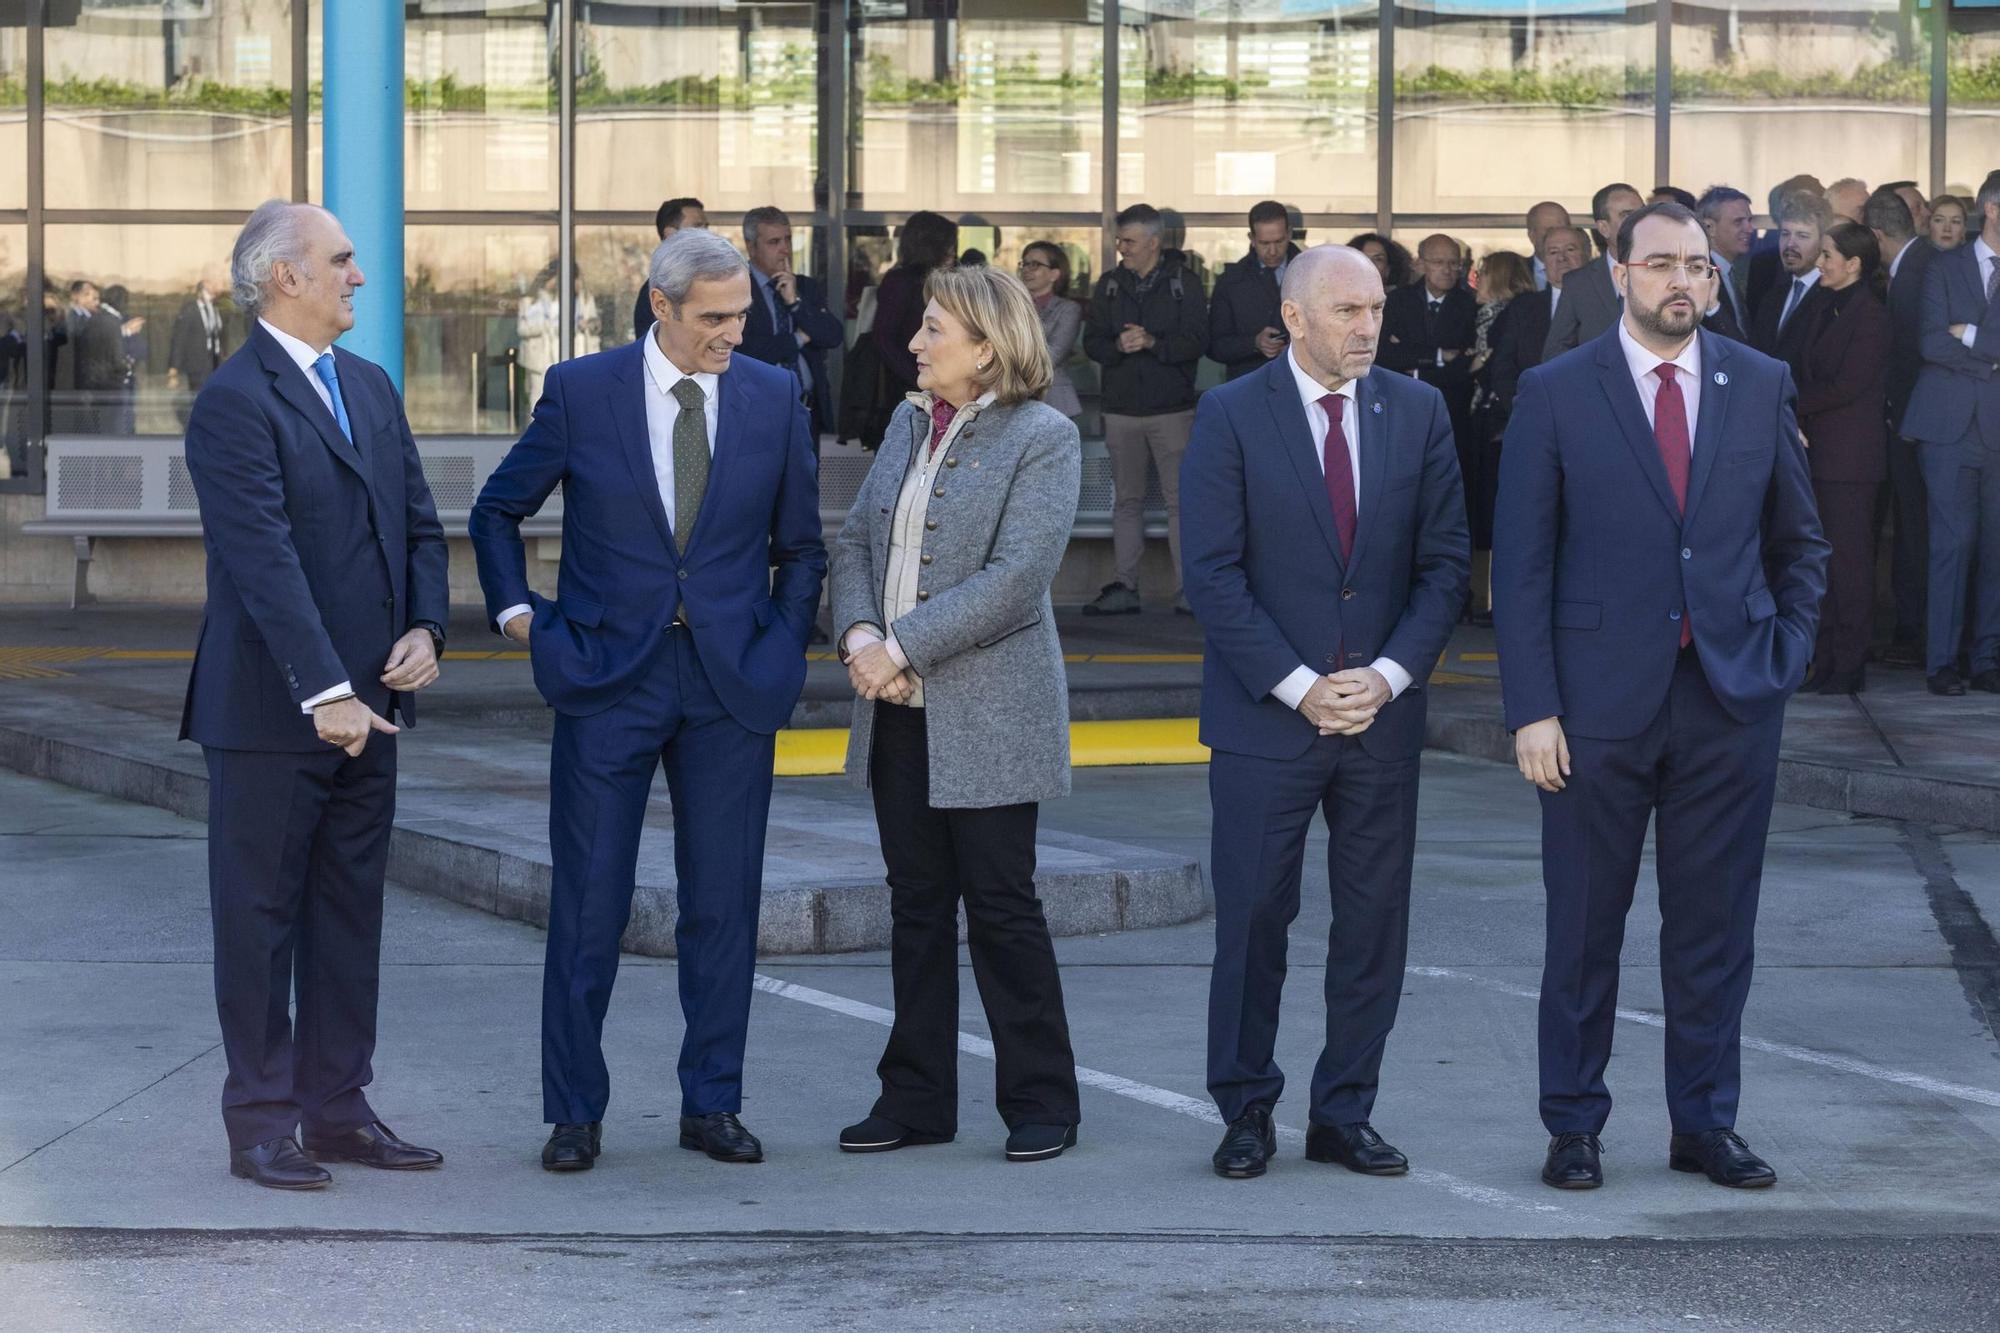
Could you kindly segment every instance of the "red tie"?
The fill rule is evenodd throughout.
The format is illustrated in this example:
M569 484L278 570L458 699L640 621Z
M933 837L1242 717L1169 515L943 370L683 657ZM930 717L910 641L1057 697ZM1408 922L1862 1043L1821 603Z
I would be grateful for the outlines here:
M1317 400L1327 414L1328 424L1322 447L1325 482L1344 565L1351 559L1356 527L1356 500L1352 465L1343 429L1344 395L1329 393Z
M933 456L959 409L941 398L934 400L931 412L933 427L929 437L928 456Z
M1671 363L1662 363L1656 368L1660 386L1656 395L1654 421L1655 436L1665 470L1681 513L1685 513L1691 457L1691 441L1684 399L1675 381L1677 367ZM1691 627L1689 614L1684 608L1681 618L1680 647L1685 648L1691 643Z

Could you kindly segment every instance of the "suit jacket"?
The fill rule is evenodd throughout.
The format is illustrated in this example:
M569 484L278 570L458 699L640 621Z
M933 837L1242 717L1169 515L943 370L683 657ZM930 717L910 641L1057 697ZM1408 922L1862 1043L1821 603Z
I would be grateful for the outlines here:
M1452 411L1462 416L1469 404L1472 386L1471 353L1475 343L1478 312L1477 300L1467 288L1455 288L1443 297L1434 330L1426 332L1429 292L1421 282L1396 289L1387 296L1378 346L1377 364L1385 370L1406 375L1414 371L1417 378L1440 389ZM1461 353L1441 366L1436 361L1439 349ZM1283 368L1284 357L1271 362Z
M1908 244L1889 284L1887 306L1893 333L1885 392L1892 431L1901 432L1900 424L1923 363L1921 344L1921 318L1926 273L1939 252L1927 239L1919 237Z
M171 328L167 367L182 374L184 385L190 390L198 390L220 362L220 358L210 352L198 301L190 299L183 304ZM221 313L217 307L218 344L222 334Z
M345 680L376 713L415 724L414 697L390 692L378 679L394 642L418 624L445 625L448 616L447 545L399 397L383 368L336 347L332 351L354 442L345 438L310 380L262 325L253 323L248 340L210 377L191 408L186 431L186 461L199 501L207 563L207 604L183 712L180 736L210 747L271 752L318 752L327 749L301 704Z
M1888 312L1866 283L1861 283L1842 302L1831 292L1821 305L1807 343L1797 405L1799 425L1808 443L1808 463L1815 480L1876 485L1886 478L1889 435L1886 410L1886 381L1891 357L1892 327Z
M1685 516L1677 504L1615 328L1587 346L1530 371L1523 378L1501 454L1492 586L1505 719L1509 731L1554 716L1570 734L1613 740L1636 736L1660 712L1675 670L1683 614L1691 614L1695 646L1712 691L1732 717L1746 724L1779 709L1801 681L1814 644L1828 555L1796 426L1791 376L1782 364L1720 336L1699 332L1702 379Z
M109 307L101 306L82 327L80 345L73 343L77 351L76 376L78 389L98 394L110 393L124 388L130 369L123 330L124 319Z
M778 333L758 275L752 274L753 297L739 352L757 360L792 370L802 358L812 377L811 404L813 437L834 429L836 420L832 384L826 368L826 351L844 344L844 331L841 321L827 310L819 283L803 274L797 277L799 300L790 313L795 328L807 334L809 341L802 347L791 333Z
M1558 289L1549 288L1515 296L1497 318L1489 336L1492 350L1485 369L1487 387L1492 397L1491 406L1492 419L1503 423L1511 412L1520 374L1540 363L1552 318L1551 307L1558 295Z
M1901 428L1907 438L1940 444L1957 443L1976 427L1989 446L2000 439L2000 378L1994 371L2000 360L2000 301L1988 302L1973 245L1970 241L1953 250L1938 254L1927 266L1919 321L1919 348L1922 360ZM1953 324L1977 324L1976 346L1968 348L1949 332Z
M552 366L528 429L486 483L471 513L469 528L490 619L523 602L533 607L530 653L536 686L553 709L585 717L615 706L635 687L680 612L717 695L736 720L752 731L772 734L787 722L805 681L804 649L827 565L819 521L815 445L790 372L738 355L720 377L718 418L708 485L685 552L678 551L659 492L647 428L643 341ZM519 524L538 510L559 483L564 497L562 562L554 601L530 591Z
M1710 257L1718 266L1717 296L1718 308L1715 313L1704 317L1703 328L1741 342L1747 342L1752 321L1750 317L1751 313L1731 282L1721 277L1720 260Z
M1209 314L1208 355L1224 367L1226 378L1234 379L1261 368L1274 358L1266 358L1256 345L1256 336L1266 327L1285 329L1280 313L1281 298L1275 274L1262 266L1254 250L1227 266L1218 279L1210 299ZM1296 245L1288 246L1287 259L1296 257L1299 251Z
M1384 655L1408 671L1413 681L1358 738L1365 751L1381 761L1415 757L1424 743L1425 683L1448 641L1468 595L1470 556L1465 501L1448 410L1438 390L1378 366L1357 384L1360 484L1352 559L1343 564L1318 451L1287 357L1202 395L1181 472L1183 589L1206 635L1199 738L1212 749L1290 761L1303 755L1318 736L1314 727L1270 692L1302 664L1321 674L1365 665Z
M887 626L882 607L896 506L914 456L928 441L931 420L908 401L900 405L835 544L830 590L836 634L863 622L890 629L922 682L929 751L929 801L936 808L983 808L1053 799L1070 792L1068 689L1049 591L1069 543L1081 485L1081 451L1076 425L1047 403L986 406L952 441L926 512L920 605ZM857 783L867 783L876 703L856 699L845 770Z
M642 283L636 298L634 310L634 341L643 340L655 321L650 304L650 283Z
M1790 292L1791 276L1783 273L1780 281L1769 287L1755 311L1748 341L1756 350L1785 362L1792 373L1795 382L1803 378L1806 352L1814 329L1820 320L1828 295L1816 281L1811 285L1781 330L1779 319Z
M1565 280L1562 300L1555 309L1543 348L1542 361L1550 361L1563 352L1598 338L1618 322L1622 314L1622 301L1611 276L1607 254L1568 275Z

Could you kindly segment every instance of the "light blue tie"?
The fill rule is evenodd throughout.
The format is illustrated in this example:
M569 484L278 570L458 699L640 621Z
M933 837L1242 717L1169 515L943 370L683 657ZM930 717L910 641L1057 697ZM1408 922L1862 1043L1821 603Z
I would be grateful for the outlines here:
M313 364L314 372L327 389L331 400L333 412L341 433L351 444L353 439L349 417L343 401L333 355L327 352L318 357Z

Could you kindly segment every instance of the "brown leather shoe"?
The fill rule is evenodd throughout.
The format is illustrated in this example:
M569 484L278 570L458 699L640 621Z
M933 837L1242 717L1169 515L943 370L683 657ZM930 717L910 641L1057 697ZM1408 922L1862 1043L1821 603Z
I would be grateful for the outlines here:
M423 1170L439 1167L444 1161L442 1152L409 1144L401 1140L385 1125L378 1121L337 1136L326 1138L306 1137L305 1148L316 1160L349 1162L385 1170Z

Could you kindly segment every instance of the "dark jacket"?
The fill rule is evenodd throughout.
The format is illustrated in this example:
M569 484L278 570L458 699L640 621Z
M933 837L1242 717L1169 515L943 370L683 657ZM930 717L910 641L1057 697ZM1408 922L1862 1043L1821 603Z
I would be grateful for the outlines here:
M1799 425L1808 443L1808 460L1813 478L1825 481L1874 484L1886 478L1888 437L1885 389L1891 350L1892 328L1888 312L1866 283L1861 283L1841 293L1829 293L1819 308L1804 357L1797 409Z
M1440 389L1456 417L1462 414L1469 402L1472 384L1471 353L1476 340L1477 300L1468 289L1456 288L1445 294L1433 327L1427 327L1429 292L1421 283L1400 288L1387 296L1378 351L1378 363L1385 369L1415 377ZM1438 365L1437 354L1440 349L1461 354Z
M1200 282L1173 258L1163 258L1152 283L1142 297L1137 277L1121 264L1096 284L1086 312L1084 340L1086 355L1101 365L1101 411L1114 415L1147 416L1189 410L1196 402L1195 377L1207 340L1206 299ZM1142 325L1157 341L1152 348L1128 354L1119 349L1118 338L1127 324Z
M884 403L885 418L900 401L901 393L917 390L917 368L908 344L921 326L925 306L923 293L930 271L912 266L899 265L884 275L878 287L876 311L869 336L892 383L892 391Z
M180 373L187 390L199 390L220 363L221 358L210 351L197 300L191 298L183 304L172 326L169 343L168 368ZM219 307L216 309L219 345L226 332Z
M415 721L413 695L392 693L379 679L393 643L418 624L444 625L449 613L446 542L399 397L383 369L336 346L332 353L353 437L349 442L304 372L261 325L253 324L249 339L213 374L195 402L186 433L186 462L199 501L207 563L207 603L182 719L181 736L206 746L271 752L325 752L302 702L347 680L363 702L386 719L397 711L406 727Z
M1816 281L1809 288L1791 317L1780 331L1779 320L1790 291L1793 275L1781 273L1780 280L1769 287L1756 307L1748 343L1757 350L1785 362L1792 372L1795 382L1803 378L1804 357L1810 335L1828 295Z
M1490 399L1489 416L1501 430L1511 413L1519 379L1524 372L1540 364L1552 317L1551 306L1558 290L1553 288L1516 295L1499 315L1489 335L1492 351L1484 371Z
M1276 273L1263 267L1253 250L1226 267L1217 282L1210 300L1208 338L1208 356L1225 367L1226 378L1233 379L1265 366L1269 360L1256 346L1257 335L1266 327L1285 331L1280 311L1280 293ZM1287 248L1287 262L1299 254L1297 245Z
M826 308L822 289L815 279L801 275L797 277L799 299L789 312L794 328L808 335L808 342L801 346L793 334L776 330L760 274L752 274L753 297L739 351L757 360L793 370L802 358L812 379L811 407L814 438L836 427L833 390L825 364L827 350L841 346L845 337L842 322Z
M1975 248L1970 240L1952 251L1939 253L1927 266L1919 322L1919 346L1923 361L1902 422L1902 433L1908 438L1936 444L1956 444L1975 428L1989 448L2000 439L2000 328L2000 319L1989 315L1994 303L1987 298ZM1958 323L1978 326L1973 347L1967 347L1949 329Z
M1927 239L1917 238L1908 245L1889 284L1887 307L1893 331L1885 395L1892 430L1900 431L1901 420L1923 363L1921 347L1921 315L1926 271L1939 252Z

